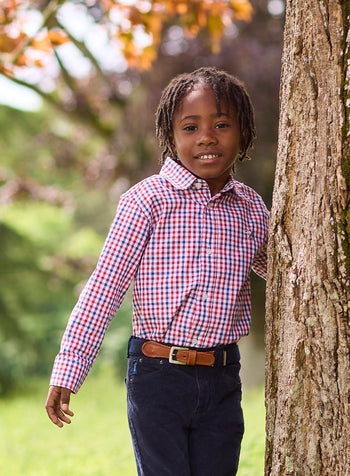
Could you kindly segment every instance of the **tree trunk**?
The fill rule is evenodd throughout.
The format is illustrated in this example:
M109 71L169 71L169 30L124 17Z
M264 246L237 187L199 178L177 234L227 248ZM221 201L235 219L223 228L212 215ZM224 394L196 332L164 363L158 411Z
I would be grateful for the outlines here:
M280 122L278 156L271 220L269 250L269 275L267 287L266 348L266 386L267 430L265 475L285 475L316 476L320 475L345 476L350 474L350 325L349 318L350 296L349 194L350 186L350 0L287 0L281 87Z

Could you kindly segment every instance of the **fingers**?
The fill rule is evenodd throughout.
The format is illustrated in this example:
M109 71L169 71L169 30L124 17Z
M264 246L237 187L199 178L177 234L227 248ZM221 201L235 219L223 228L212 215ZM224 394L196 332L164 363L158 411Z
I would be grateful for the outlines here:
M71 421L68 417L66 417L62 409L56 409L54 412L54 413L49 414L49 412L48 411L49 416L49 417L54 424L61 428L64 426L63 423L63 422L70 425Z
M71 422L70 418L65 415L74 416L73 412L69 408L70 396L71 392L68 388L53 386L50 387L45 407L47 412L48 416L53 423L62 429L64 423L70 424Z
M71 416L75 415L74 414L69 408L70 398L71 391L70 389L61 387L61 391L60 406L61 410L63 410L63 412Z

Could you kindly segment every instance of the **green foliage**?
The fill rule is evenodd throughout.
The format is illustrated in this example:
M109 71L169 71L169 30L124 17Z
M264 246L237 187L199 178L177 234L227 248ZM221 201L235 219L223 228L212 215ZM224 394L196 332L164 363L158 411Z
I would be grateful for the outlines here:
M95 171L89 164L91 157L99 154L104 145L99 138L87 134L78 126L55 115L49 110L33 113L18 111L5 107L0 107L0 149L2 153L0 172L0 245L2 250L0 263L0 394L9 393L19 385L27 375L48 375L59 346L60 340L68 318L82 285L88 278L96 262L117 204L106 199L106 190L90 186L89 177L94 173L99 178L99 168ZM125 343L126 333L130 334L130 311L122 313L120 322L112 325L113 336L119 327L126 330L121 331ZM111 359L112 351L105 355Z
M242 444L241 457L239 468L237 476L259 476L264 474L264 460L265 438L265 418L264 395L264 387L251 388L243 392L243 399L242 404L244 413L245 425L245 432Z
M8 392L27 375L47 373L58 347L64 324L76 298L74 287L87 273L87 257L96 258L101 247L101 239L90 230L81 230L77 232L78 238L74 235L72 219L63 209L41 202L24 202L14 203L3 210L0 226L0 244L2 251L0 258L0 380L0 394ZM76 245L78 240L82 244L78 250Z
M12 398L4 398L0 400L1 421L0 440L0 451L2 467L6 469L6 476L89 476L105 476L113 474L120 476L137 476L126 414L126 398L124 384L115 380L112 367L103 365L99 370L95 368L80 391L77 396L73 396L71 406L75 414L71 425L58 430L48 419L44 407L47 390L47 382L38 381L23 393ZM264 390L261 388L245 390L243 397L243 406L245 417L246 429L243 441L240 464L237 476L258 476L263 474L264 454Z
M14 203L3 211L2 221L14 230L20 235L27 239L35 245L44 249L48 252L56 250L71 230L71 218L63 209L56 207L44 202L34 202L20 201Z
M36 322L32 312L38 307L42 312L49 307L49 303L38 299L38 289L44 285L45 277L37 262L38 256L35 250L31 249L26 239L4 224L0 224L0 244L2 251L0 258L0 266L2 271L0 277L0 317L1 321L0 334L0 351L1 355L0 362L0 394L12 389L14 382L33 370L40 363L36 357L42 356L42 347L38 341L38 335L42 330L43 322Z

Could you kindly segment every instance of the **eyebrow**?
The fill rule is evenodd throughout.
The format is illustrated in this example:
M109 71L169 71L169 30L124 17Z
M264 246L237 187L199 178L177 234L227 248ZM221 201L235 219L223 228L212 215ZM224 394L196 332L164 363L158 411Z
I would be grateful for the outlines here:
M194 120L199 119L202 117L199 115L189 115L187 116L186 116L179 121L180 123L186 120ZM225 117L231 119L231 116L228 114L222 112L218 112L216 113L211 115L211 117L216 118Z

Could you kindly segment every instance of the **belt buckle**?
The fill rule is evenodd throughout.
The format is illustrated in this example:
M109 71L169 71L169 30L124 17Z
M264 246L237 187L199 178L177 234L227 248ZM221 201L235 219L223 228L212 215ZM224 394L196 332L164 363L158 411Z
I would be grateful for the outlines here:
M175 354L174 356L175 351L182 350L188 351L190 349L188 348L173 346L170 348L169 357L169 362L173 364L182 365L187 365L187 363L186 362L182 362L175 360Z

